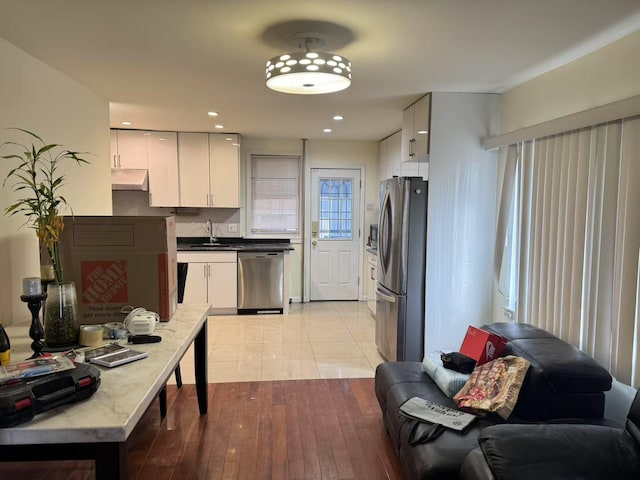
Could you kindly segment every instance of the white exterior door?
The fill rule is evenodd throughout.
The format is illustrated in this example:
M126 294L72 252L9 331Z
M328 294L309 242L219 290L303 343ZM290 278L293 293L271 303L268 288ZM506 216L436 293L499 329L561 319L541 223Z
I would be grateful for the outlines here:
M361 244L359 225L360 212L361 174L360 170L350 169L311 169L311 234L309 240L310 246L310 287L309 296L310 300L357 300L359 291L359 278L361 270L359 263L359 255Z

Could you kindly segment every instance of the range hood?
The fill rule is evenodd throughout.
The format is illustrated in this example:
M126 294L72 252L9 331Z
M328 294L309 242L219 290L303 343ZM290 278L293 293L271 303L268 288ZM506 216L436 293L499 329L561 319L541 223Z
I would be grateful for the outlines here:
M112 190L127 190L148 191L148 171L145 169L137 169L111 168Z

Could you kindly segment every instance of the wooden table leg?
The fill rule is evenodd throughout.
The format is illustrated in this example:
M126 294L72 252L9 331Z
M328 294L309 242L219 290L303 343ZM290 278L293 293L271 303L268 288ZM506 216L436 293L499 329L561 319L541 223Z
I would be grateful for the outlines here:
M201 328L194 341L194 352L195 374L196 389L198 400L200 414L206 414L208 407L208 381L207 336L207 322L206 319Z

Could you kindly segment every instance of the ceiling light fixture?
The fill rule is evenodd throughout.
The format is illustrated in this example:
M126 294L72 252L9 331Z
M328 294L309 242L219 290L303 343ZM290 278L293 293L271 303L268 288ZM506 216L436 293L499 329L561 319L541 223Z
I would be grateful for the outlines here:
M208 113L207 111L208 116L213 117L217 117L219 115L218 112L213 111L209 111Z
M340 121L344 119L345 118L341 115L335 115L332 117L334 121Z
M129 126L133 124L132 123L128 121L122 121L121 124L125 126Z
M325 128L321 131L323 131L323 133L331 133L332 131L333 130L329 128Z
M224 127L224 125L218 124L214 125L214 128L219 129L223 129Z
M266 63L266 86L280 92L294 94L322 94L340 91L349 87L351 83L351 64L349 60L342 56L331 53L312 51L326 45L325 35L318 33L298 33L293 36L293 40L297 43L298 48L304 48L304 51L282 54L272 58Z

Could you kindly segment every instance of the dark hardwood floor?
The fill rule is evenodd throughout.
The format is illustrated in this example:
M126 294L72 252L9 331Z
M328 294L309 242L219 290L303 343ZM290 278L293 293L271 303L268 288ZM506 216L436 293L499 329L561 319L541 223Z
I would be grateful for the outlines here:
M380 410L375 398L373 379L335 379L331 380L304 380L209 384L209 413L203 416L198 414L194 385L185 385L179 390L174 386L168 386L168 416L161 422L157 399L150 407L131 436L129 450L129 480L253 479L374 479L402 480L403 476L400 465L382 425ZM48 462L0 463L0 479L89 480L95 478L93 462L81 461Z

